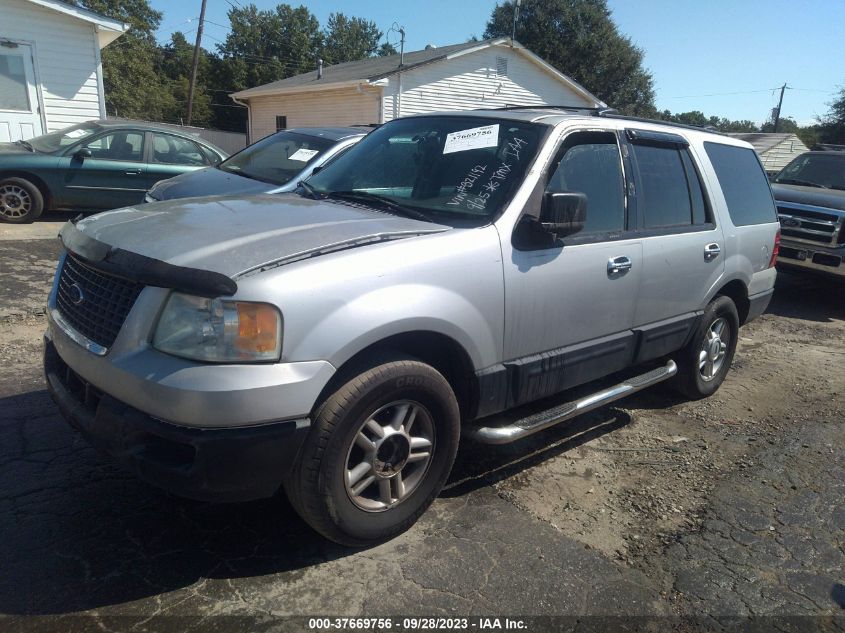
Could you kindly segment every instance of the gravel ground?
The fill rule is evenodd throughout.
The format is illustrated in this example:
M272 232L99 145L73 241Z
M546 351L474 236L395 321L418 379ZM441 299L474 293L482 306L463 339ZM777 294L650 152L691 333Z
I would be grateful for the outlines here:
M198 504L171 497L139 482L96 453L59 418L43 387L39 362L44 302L57 249L54 240L0 242L0 561L0 612L25 629L32 621L67 629L70 614L91 616L86 622L109 629L139 625L154 615L192 616L191 626L213 623L221 630L248 630L286 614L602 615L689 616L691 620L659 620L660 626L729 627L736 616L778 616L760 630L845 630L845 432L845 304L842 284L781 274L770 312L743 329L732 372L717 395L691 404L661 386L514 445L497 448L463 444L448 488L415 528L390 543L364 551L348 551L323 542L298 520L282 498L241 505ZM245 619L220 620L223 615L249 616Z

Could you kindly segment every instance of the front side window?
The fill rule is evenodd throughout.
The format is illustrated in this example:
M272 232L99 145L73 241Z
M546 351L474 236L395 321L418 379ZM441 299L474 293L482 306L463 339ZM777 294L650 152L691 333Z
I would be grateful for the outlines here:
M547 127L529 122L466 116L428 116L394 120L372 132L347 152L308 180L309 187L316 195L378 199L395 209L438 222L461 220L477 225L489 223L501 212L521 182L538 149Z
M643 218L643 228L650 229L690 226L705 223L707 219L706 205L698 176L690 158L687 149L669 146L642 144L632 144L639 177L638 211Z
M143 154L143 134L139 132L117 131L100 136L84 146L91 150L93 158L120 161L141 161Z
M571 192L584 193L587 198L587 212L585 225L581 233L609 233L622 231L625 227L625 201L624 180L620 155L615 135L611 133L589 133L575 133L566 139L547 184L546 191L554 193Z
M153 133L153 163L192 166L201 166L207 164L206 158L197 144L187 139L168 134Z
M222 170L271 184L284 185L298 175L304 168L318 159L323 153L334 145L334 141L320 137L290 132L281 132L265 138L223 161L218 167Z

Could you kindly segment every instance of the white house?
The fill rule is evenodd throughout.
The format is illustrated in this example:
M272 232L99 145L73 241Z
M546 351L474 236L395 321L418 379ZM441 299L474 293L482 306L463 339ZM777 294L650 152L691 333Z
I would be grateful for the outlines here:
M752 144L759 156L766 172L773 174L778 172L789 163L792 159L810 150L795 133L731 133L730 136L743 140Z
M59 0L0 0L0 142L25 139L88 120L106 118L100 50L125 33L129 26Z
M510 38L497 38L406 53L400 66L400 55L370 58L334 65L235 93L231 98L249 107L249 139L253 141L284 128L306 126L368 124L381 123L404 115L434 111L546 104L585 107L605 107L604 103L583 87Z

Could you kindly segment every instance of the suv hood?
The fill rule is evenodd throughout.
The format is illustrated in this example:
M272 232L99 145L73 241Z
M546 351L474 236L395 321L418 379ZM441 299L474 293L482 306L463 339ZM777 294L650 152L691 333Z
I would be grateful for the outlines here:
M776 201L789 202L811 205L845 211L845 191L813 187L772 183L772 190Z
M295 193L238 197L195 198L147 204L98 214L78 222L76 227L84 236L106 245L176 266L215 272L233 278L252 271L371 243L448 230L449 227L392 215L388 213L335 201L305 199Z

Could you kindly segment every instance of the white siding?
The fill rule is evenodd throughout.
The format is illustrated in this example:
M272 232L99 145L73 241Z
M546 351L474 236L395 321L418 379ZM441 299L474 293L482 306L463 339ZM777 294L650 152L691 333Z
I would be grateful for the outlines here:
M385 88L384 107L384 121L404 115L444 110L457 110L527 104L539 104L590 106L590 102L533 62L509 47L499 45L440 62L433 63L402 73L401 113L398 91L399 78L396 74L389 78L389 85ZM507 73L504 77L498 73L502 68L501 59L507 60Z
M20 0L0 0L0 38L30 42L34 43L36 77L42 100L46 122L46 131L52 131L83 121L105 117L105 112L101 110L101 86L98 81L97 69L98 65L97 43L94 25Z
M262 97L255 97L249 100L251 121L250 132L250 143L276 132L276 116L287 116L287 128L309 126L343 126L378 122L378 116L380 100L380 89L367 87L363 93L354 88L347 89Z

